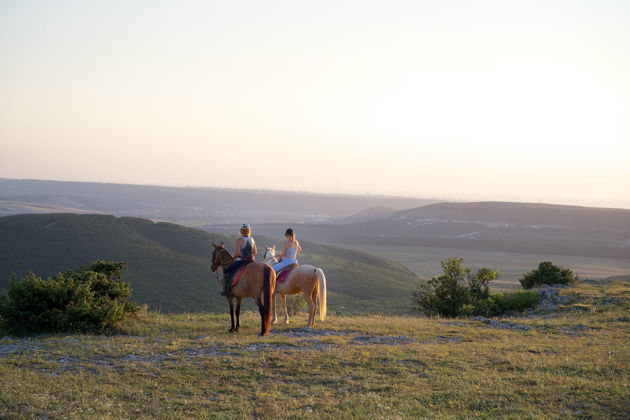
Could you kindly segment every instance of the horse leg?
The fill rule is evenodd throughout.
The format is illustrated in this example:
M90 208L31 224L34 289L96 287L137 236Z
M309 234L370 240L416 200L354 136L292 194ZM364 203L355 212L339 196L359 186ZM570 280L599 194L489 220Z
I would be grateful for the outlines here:
M231 325L229 332L234 332L235 330L234 310L233 301L232 299L228 299L228 300L230 307Z
M281 297L283 308L284 315L285 319L284 323L287 325L289 324L289 316L287 308L286 300L286 296L284 295L280 295Z
M262 336L263 335L265 330L264 325L264 306L261 298L259 295L259 297L255 299L255 301L259 309L260 317L261 315L261 331L260 335Z
M312 293L310 293L306 291L303 292L305 300L308 304L309 309L309 313L307 326L311 328L314 324L315 306L312 297Z
M276 324L277 322L277 314L276 299L276 295L275 292L272 298L272 309L273 315L272 324Z
M236 316L236 325L235 332L239 332L240 326L240 316L241 302L241 298L239 297L237 297Z
M318 288L316 285L311 293L312 308L311 321L313 327L315 323L315 318L317 307L317 300Z

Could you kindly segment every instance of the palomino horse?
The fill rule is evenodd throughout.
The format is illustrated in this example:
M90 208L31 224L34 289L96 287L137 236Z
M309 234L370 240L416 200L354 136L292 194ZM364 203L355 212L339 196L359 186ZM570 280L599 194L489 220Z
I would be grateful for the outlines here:
M302 292L309 307L308 327L314 327L316 307L316 300L319 299L320 318L321 322L325 320L327 310L326 291L326 279L322 270L311 265L300 265L293 269L282 283L277 282L273 301L273 323L277 322L275 294L279 294L282 301L285 320L285 324L289 324L289 317L286 304L286 295L293 295ZM275 254L275 246L273 247L265 247L264 259L267 264L279 262Z
M230 306L231 324L230 332L238 332L240 327L239 317L242 298L252 297L258 306L261 318L261 328L260 337L266 334L270 331L271 325L273 295L277 278L274 270L268 265L264 263L252 262L247 265L240 277L238 284L231 288L227 297ZM211 269L215 273L220 265L224 271L233 260L232 255L225 248L223 242L217 246L213 241L212 264ZM236 297L236 325L233 317L235 313L233 302Z

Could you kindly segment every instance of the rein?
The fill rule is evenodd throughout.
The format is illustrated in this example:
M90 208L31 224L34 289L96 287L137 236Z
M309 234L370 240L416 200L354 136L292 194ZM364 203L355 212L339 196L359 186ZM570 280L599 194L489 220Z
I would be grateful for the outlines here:
M230 253L224 248L223 247L220 251L219 258L221 255L221 253L226 254L227 254L227 258L226 259L222 259L219 264L220 264L221 268L223 269L228 266L231 262L232 261L232 257Z
M225 248L221 248L217 257L219 260L219 267L221 267L222 271L231 263L232 257L230 253ZM215 270L215 274L217 281L217 283L221 284L221 279L220 281L218 270L218 266L216 272ZM222 258L221 254L223 253L227 254L226 258Z

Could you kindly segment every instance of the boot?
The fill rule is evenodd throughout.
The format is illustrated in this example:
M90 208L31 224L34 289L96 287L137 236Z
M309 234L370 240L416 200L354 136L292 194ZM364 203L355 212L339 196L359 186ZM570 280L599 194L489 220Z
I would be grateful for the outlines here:
M218 293L222 296L227 296L229 292L229 286L231 282L232 276L233 275L229 274L224 273L224 282L223 286L224 286L223 290Z

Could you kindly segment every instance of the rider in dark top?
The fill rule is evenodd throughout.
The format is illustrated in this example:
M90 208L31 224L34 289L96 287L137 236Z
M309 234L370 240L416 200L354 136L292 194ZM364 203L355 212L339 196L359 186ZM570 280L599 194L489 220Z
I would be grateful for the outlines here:
M224 289L220 293L221 295L226 296L234 273L240 268L255 260L255 256L257 252L256 244L254 240L251 236L251 227L247 224L243 224L239 231L241 235L236 242L236 249L233 256L234 261L224 270Z

